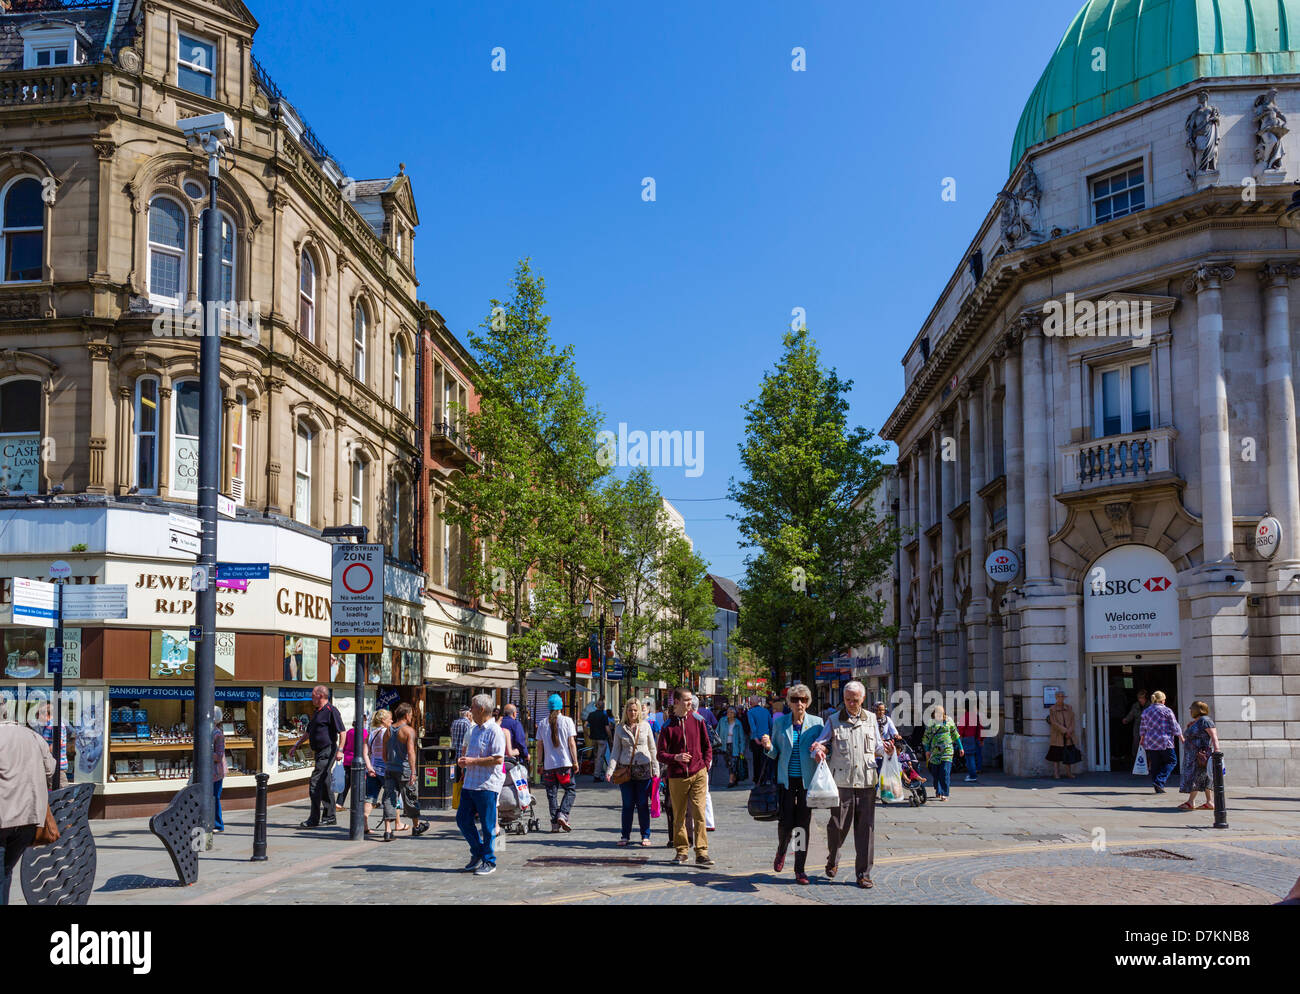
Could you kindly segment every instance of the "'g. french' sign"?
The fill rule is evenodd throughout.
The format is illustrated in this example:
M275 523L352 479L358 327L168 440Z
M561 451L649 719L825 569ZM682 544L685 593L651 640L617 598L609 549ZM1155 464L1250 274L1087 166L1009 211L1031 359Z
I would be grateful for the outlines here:
M1174 568L1159 551L1146 546L1128 545L1111 550L1095 562L1083 579L1085 652L1153 651L1179 648L1179 610Z
M1007 549L997 549L987 557L985 565L986 574L996 583L1007 583L1012 581L1018 576L1020 569L1020 560L1016 553Z

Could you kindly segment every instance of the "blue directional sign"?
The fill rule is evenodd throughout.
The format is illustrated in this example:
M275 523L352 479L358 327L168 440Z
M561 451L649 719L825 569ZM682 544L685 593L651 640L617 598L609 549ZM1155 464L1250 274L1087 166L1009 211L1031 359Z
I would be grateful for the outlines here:
M246 580L269 579L269 563L217 563L217 577L222 580Z
M203 640L203 629L199 626L191 626L189 629L189 641L198 642Z
M52 646L47 649L47 658L49 673L56 674L62 673L63 669L63 665L64 651L62 647Z
M607 679L618 681L624 679L624 670L621 661L610 661L608 665L608 671L606 675Z

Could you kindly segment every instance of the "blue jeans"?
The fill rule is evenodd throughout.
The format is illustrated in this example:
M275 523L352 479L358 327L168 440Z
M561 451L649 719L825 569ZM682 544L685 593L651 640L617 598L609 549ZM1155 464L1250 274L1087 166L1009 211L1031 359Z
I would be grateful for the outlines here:
M974 777L982 770L981 742L973 737L963 737L963 746L967 775Z
M221 798L224 780L218 780L213 782L214 806L214 829L218 831L224 831L224 825L221 804Z
M641 837L647 840L650 836L650 818L649 803L651 780L631 780L619 785L622 797L622 839L630 841L634 810L637 815Z
M1146 749L1148 766L1152 776L1153 785L1163 788L1176 765L1176 754L1173 748L1162 750Z
M472 856L495 867L494 839L497 822L498 792L480 789L470 790L462 789L456 820L457 824L470 847ZM476 824L476 820L481 822L481 830Z
M935 783L935 796L950 796L950 777L952 765L952 759L938 763L930 762L928 765Z

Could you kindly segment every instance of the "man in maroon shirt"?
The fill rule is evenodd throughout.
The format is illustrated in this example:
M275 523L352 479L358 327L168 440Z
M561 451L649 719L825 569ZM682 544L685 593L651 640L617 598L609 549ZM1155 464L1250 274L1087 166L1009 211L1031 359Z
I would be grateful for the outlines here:
M673 695L673 713L667 726L661 731L657 743L658 759L668 781L673 818L673 837L676 854L673 865L684 865L688 860L689 843L686 831L686 820L688 813L693 817L695 829L696 866L713 867L714 861L709 857L705 812L708 776L712 763L712 750L705 722L688 715L689 690L676 688Z

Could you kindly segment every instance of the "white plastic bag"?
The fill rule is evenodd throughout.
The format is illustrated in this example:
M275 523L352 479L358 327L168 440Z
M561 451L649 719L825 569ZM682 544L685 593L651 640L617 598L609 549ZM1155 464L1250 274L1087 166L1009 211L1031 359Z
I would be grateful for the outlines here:
M510 774L516 790L520 806L526 808L532 804L532 799L528 781L528 770L524 764L514 766Z
M711 831L715 830L714 810L711 797L711 793L706 792L705 813L706 830Z
M809 808L834 808L839 806L840 802L838 788L826 762L824 760L819 763L808 785L806 796L806 803Z
M1149 776L1149 770L1145 748L1139 746L1138 753L1132 771L1132 775Z
M332 775L332 785L335 799L341 794L344 788L349 770L343 762L337 762L333 768Z
M896 751L886 756L880 771L879 783L880 797L887 801L898 800L904 798L904 789L902 783L902 767Z

